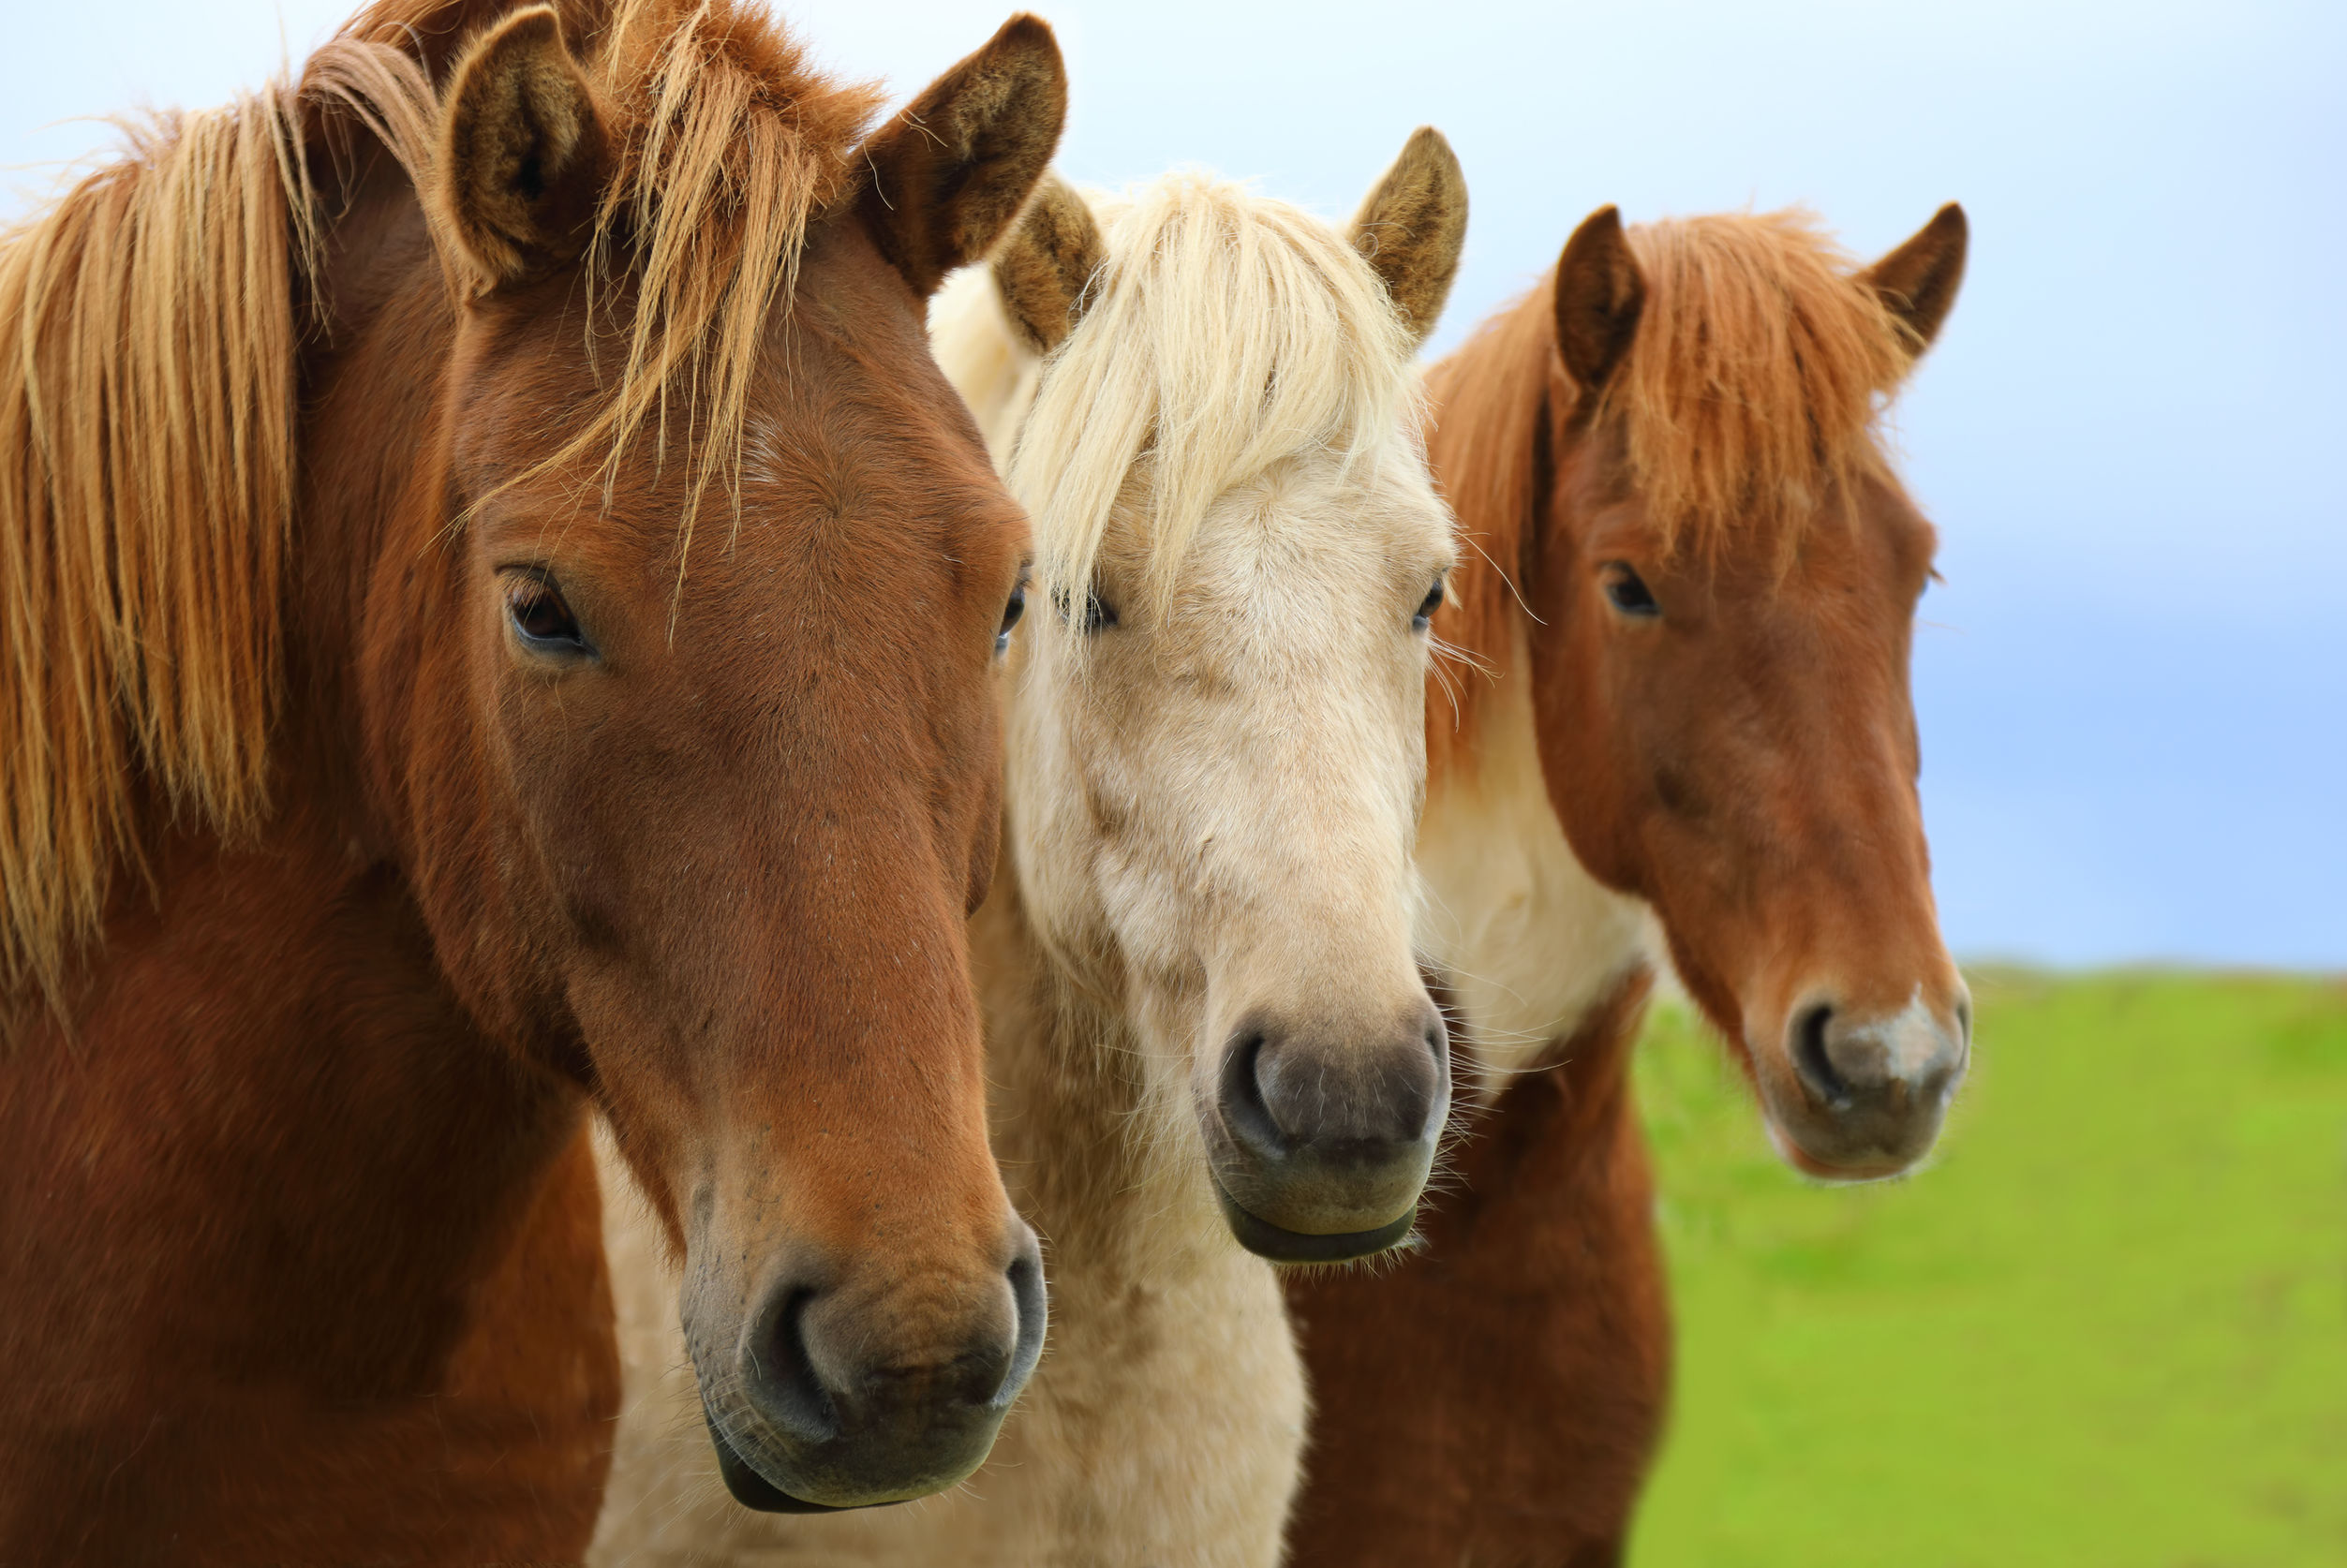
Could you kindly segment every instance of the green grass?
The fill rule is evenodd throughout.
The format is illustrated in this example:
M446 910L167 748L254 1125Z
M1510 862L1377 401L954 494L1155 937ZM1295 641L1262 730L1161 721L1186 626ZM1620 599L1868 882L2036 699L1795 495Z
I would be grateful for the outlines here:
M1974 1072L1932 1167L1904 1182L1855 1189L1817 1188L1779 1165L1719 1047L1676 1011L1657 1015L1641 1053L1639 1083L1657 1157L1679 1334L1675 1416L1632 1551L1636 1568L2286 1568L2347 1564L2347 987L2319 981L2135 973L2070 979L1994 970L1972 975L1980 1013Z

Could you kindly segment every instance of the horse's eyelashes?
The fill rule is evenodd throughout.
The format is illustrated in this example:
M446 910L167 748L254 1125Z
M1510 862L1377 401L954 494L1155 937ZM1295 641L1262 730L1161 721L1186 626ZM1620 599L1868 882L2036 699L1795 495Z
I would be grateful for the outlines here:
M1088 593L1083 615L1076 627L1083 633L1095 633L1117 626L1120 621L1118 610L1094 590ZM1054 611L1064 620L1072 620L1070 599L1063 593L1055 592L1053 596Z
M1023 575L1007 599L994 646L998 655L1006 652L1011 633L1023 617L1026 603L1027 581Z
M528 576L514 579L508 586L506 596L509 615L523 643L535 651L574 655L591 651L575 616L558 590L547 579Z

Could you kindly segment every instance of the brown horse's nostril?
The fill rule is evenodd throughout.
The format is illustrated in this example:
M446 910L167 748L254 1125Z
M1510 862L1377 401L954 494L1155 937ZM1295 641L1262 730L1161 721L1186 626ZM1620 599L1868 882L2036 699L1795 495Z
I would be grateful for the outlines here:
M1813 1098L1836 1114L1890 1113L1937 1108L1964 1067L1969 1032L1968 998L1953 1007L1955 1028L1951 1032L1919 1003L1893 1016L1859 1017L1821 1000L1799 1011L1789 1025L1788 1051L1802 1083Z
M805 1322L808 1309L820 1294L812 1286L801 1285L784 1290L752 1339L765 1341L751 1349L746 1387L758 1413L789 1441L812 1446L833 1441L839 1433L839 1411L819 1378L806 1342Z
M1047 1313L1039 1245L1032 1229L1014 1218L999 1285L986 1289L983 1274L961 1282L933 1277L925 1299L906 1306L855 1288L837 1288L812 1261L773 1288L745 1333L724 1388L706 1383L711 1428L729 1489L744 1504L767 1511L800 1512L815 1507L761 1475L795 1474L819 1497L869 1493L874 1475L888 1475L887 1490L907 1497L952 1484L982 1459L1000 1422L1029 1379L1041 1354Z
M1005 1411L1023 1390L1040 1357L1044 1345L1048 1313L1039 1244L1033 1231L1022 1224L1023 1240L1006 1271L1018 1321L1010 1359L989 1399L990 1406Z
M1835 1067L1828 1049L1826 1034L1835 1015L1831 1004L1817 1003L1796 1014L1791 1030L1791 1057L1797 1071L1811 1095L1830 1106L1842 1106L1849 1102L1849 1087Z

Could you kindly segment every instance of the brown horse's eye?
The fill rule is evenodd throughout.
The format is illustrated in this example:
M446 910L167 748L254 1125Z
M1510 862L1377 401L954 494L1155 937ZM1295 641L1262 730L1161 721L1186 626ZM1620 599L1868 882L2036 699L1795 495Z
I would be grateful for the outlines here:
M522 577L512 580L505 590L509 615L523 644L536 652L571 656L593 652L572 611L553 583L539 577Z
M1638 618L1656 618L1661 615L1660 607L1651 591L1635 570L1625 562L1608 563L1604 570L1604 592L1614 609L1626 615Z
M1445 600L1445 586L1443 581L1437 580L1419 605L1412 617L1411 625L1413 631L1426 631L1430 629L1432 617L1440 608Z
M1026 601L1028 580L1023 573L1007 600L998 630L994 650L999 655L1006 652L1012 632L1023 617Z

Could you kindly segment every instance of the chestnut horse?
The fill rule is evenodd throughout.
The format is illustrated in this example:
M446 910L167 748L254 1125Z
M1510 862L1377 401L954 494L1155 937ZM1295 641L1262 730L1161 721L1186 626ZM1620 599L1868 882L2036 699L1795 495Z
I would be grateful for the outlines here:
M997 852L1000 739L990 673L1027 533L922 335L925 296L1005 230L1056 146L1064 81L1048 30L1019 18L876 132L872 94L825 81L772 24L722 0L384 1L312 57L297 85L154 126L125 157L0 241L0 1562L205 1563L575 1560L592 1530L618 1383L585 1118L600 1107L686 1259L688 1337L726 1461L804 1505L883 1502L947 1487L975 1466L1039 1352L1043 1306L1034 1237L1011 1209L986 1141L984 1070L964 927Z
M931 307L933 342L1036 524L1038 613L1017 639L1006 690L1005 867L972 928L987 1031L995 1144L1019 1206L1046 1235L1052 1285L1052 1348L986 1467L955 1494L853 1518L771 1519L715 1505L706 1444L678 1444L678 1401L634 1395L679 1358L660 1278L616 1213L613 1277L631 1393L594 1562L820 1562L1009 1568L1052 1563L1276 1568L1306 1424L1303 1378L1271 1259L1340 1259L1374 1252L1407 1233L1448 1106L1447 1036L1413 954L1429 611L1456 547L1419 446L1417 348L1453 277L1465 220L1464 179L1441 136L1419 130L1345 232L1287 203L1197 174L1175 174L1109 198L1047 182L990 268L956 278Z
M1707 217L1626 231L1610 207L1575 232L1551 280L1432 372L1433 466L1476 546L1436 629L1497 676L1464 683L1458 712L1430 701L1430 791L1420 856L1435 897L1426 939L1450 974L1487 1105L1460 1151L1459 1189L1429 1207L1425 1249L1382 1277L1302 1277L1290 1284L1319 1408L1294 1559L1301 1565L1617 1563L1664 1411L1669 1341L1648 1168L1626 1075L1652 973L1642 933L1653 918L1690 994L1751 1076L1779 1148L1805 1172L1860 1180L1901 1172L1929 1149L1968 1057L1969 999L1938 932L1914 782L1919 760L1907 673L1913 609L1931 571L1934 536L1894 476L1877 417L1953 306L1965 259L1966 221L1953 205L1887 259L1860 271L1798 214Z

